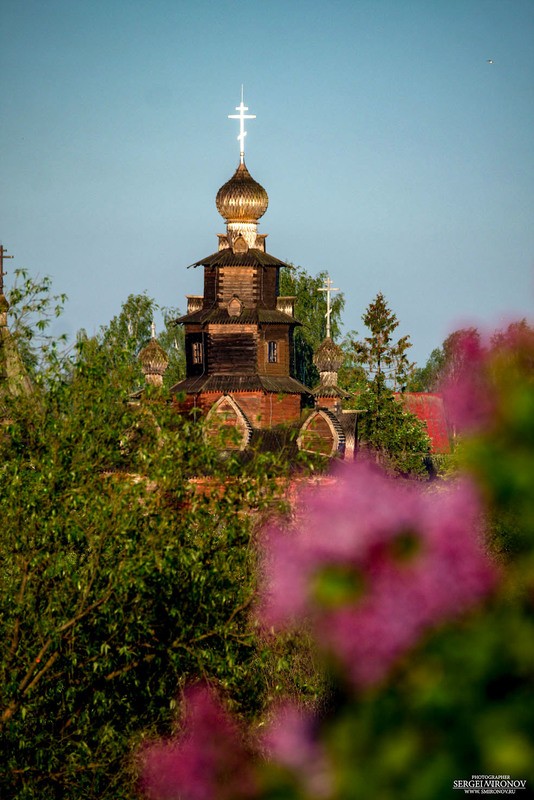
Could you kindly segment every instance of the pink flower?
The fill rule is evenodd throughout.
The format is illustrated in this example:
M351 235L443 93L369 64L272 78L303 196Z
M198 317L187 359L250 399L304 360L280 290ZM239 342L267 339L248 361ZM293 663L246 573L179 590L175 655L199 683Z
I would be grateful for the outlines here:
M440 388L451 424L454 432L471 431L481 428L490 420L494 407L493 396L485 372L487 353L475 328L459 332L454 342L453 350L450 355L451 364Z
M449 418L455 431L467 433L489 428L497 424L508 403L508 394L512 386L524 386L532 380L534 365L534 330L524 321L509 324L507 328L481 337L475 329L468 329L448 338L453 339L449 357L449 364L440 389L443 395Z
M314 715L290 703L279 706L272 717L263 738L263 744L269 759L286 768L296 775L312 797L326 797L331 793L332 784L328 762L324 749L315 736L316 722Z
M309 619L320 645L334 654L356 687L370 685L382 679L399 656L413 646L426 630L460 614L485 596L495 583L495 572L479 542L481 510L474 488L466 481L436 489L398 482L383 475L369 465L359 464L340 471L337 482L326 491L319 490L303 494L296 529L290 531L272 527L267 533L267 548L265 556L262 617L266 625L293 625Z
M240 731L224 710L210 689L201 684L188 689L185 696L185 711L183 723L183 733L175 739L160 742L147 746L141 754L141 788L146 797L155 800L241 800L257 797L255 784Z

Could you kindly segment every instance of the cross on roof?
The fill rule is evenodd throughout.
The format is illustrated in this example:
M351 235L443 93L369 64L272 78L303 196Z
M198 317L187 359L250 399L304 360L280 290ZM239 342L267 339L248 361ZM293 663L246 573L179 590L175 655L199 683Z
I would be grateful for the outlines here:
M326 277L324 281L325 286L323 288L319 288L319 291L326 293L327 307L327 311L325 315L326 319L326 338L330 338L331 334L330 329L330 319L332 310L331 301L331 293L340 291L339 289L332 286L332 282L327 272Z
M247 132L246 134L244 123L246 119L255 119L257 115L244 114L250 109L244 105L243 96L243 85L241 88L241 104L234 109L240 113L233 115L228 115L228 119L239 119L240 123L240 132L237 138L240 143L240 159L241 163L244 163L244 143Z

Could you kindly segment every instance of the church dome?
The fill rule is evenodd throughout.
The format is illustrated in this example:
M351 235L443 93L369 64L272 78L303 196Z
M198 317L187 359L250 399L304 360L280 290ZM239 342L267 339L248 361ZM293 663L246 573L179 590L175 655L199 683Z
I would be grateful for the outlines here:
M168 365L168 358L164 350L159 344L154 337L153 337L147 345L139 352L138 359L145 375L163 375Z
M232 178L219 189L216 198L216 205L220 214L228 222L255 222L266 212L268 205L268 196L266 190L252 178L244 162L241 162Z
M339 346L335 344L331 338L326 338L317 349L313 357L313 362L320 373L326 372L337 373L343 364L344 356L343 350Z

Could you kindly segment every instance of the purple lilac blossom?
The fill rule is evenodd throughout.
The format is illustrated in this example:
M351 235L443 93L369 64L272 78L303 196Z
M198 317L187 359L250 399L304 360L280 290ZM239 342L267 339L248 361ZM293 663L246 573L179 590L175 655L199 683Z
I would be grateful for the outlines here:
M194 685L185 692L185 711L182 734L176 738L147 745L140 755L142 793L151 800L214 800L249 800L257 796L247 752L242 742L241 732L225 711L213 692L205 685Z
M332 788L332 782L328 760L323 747L316 737L316 717L311 712L288 702L279 706L272 715L262 739L262 743L269 759L293 772L307 788L310 796L320 798L330 796Z
M325 489L305 492L301 498L293 531L272 526L266 532L266 549L261 614L266 626L290 626L309 620L320 645L335 656L356 686L368 686L381 680L400 656L415 644L427 630L457 616L486 596L495 583L496 573L480 542L481 506L473 485L464 480L433 489L388 478L371 465L359 464L340 471L336 481ZM327 595L316 590L337 571L354 578L361 590L338 595L330 603Z
M494 409L493 397L485 372L487 352L476 329L469 329L462 332L455 345L453 359L458 367L445 377L439 390L443 396L449 419L455 432L473 432L483 427L491 420Z

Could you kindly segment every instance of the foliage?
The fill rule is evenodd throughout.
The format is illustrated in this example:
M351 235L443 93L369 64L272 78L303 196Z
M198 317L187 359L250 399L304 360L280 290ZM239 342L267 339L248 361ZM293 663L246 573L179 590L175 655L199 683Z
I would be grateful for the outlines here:
M205 798L203 774L214 780L209 796L215 799L233 796L257 800L292 799L366 800L370 797L422 799L451 797L455 787L487 793L519 793L534 782L534 710L531 699L534 688L534 390L534 335L528 330L477 349L467 345L458 356L465 369L455 373L457 424L462 433L461 460L467 473L458 484L452 481L431 486L401 482L361 467L344 471L305 501L291 531L278 528L268 531L262 616L267 625L310 621L332 682L329 707L315 714L291 704L274 709L264 734L256 744L256 758L241 751L242 767L221 777L211 751L194 738L205 759L203 772L164 793L153 783L147 795L151 800L180 796L184 800ZM181 758L188 731L168 743L175 748L169 765L159 763L166 778ZM494 536L483 542L487 518L503 532L511 522L507 549ZM492 403L479 407L479 396L490 396ZM235 747L245 734L234 728ZM151 764L148 750L142 766ZM270 752L268 764L260 755ZM211 740L205 728L203 741Z
M100 349L102 357L106 354L107 370L122 370L122 376L128 375L128 385L123 387L124 391L133 392L145 386L145 380L137 358L142 348L147 345L152 336L152 326L155 315L160 310L163 315L164 328L156 338L166 353L169 363L164 378L164 386L170 387L179 381L185 373L185 351L183 330L172 323L180 313L176 308L159 307L153 299L144 294L128 295L119 312L108 325L102 326L94 339L93 346ZM89 338L83 329L78 335L78 340L88 346Z
M15 281L7 295L10 308L9 313L10 331L16 342L17 348L26 369L34 379L49 361L65 345L66 336L56 336L48 331L52 321L60 316L67 298L65 294L52 294L52 282L50 277L34 278L24 269L14 269Z
M454 381L463 371L463 360L462 349L459 345L461 341L470 338L475 342L480 342L480 335L476 328L465 328L453 332L445 339L442 346L432 351L426 364L423 368L416 368L408 378L407 387L409 391L419 391L426 392L439 391L443 383L447 381Z
M283 468L265 457L245 466L230 455L222 465L216 451L205 443L200 425L176 415L157 390L149 388L141 405L128 404L124 390L136 380L136 363L123 354L120 343L134 338L119 316L97 339L80 339L68 371L45 380L46 392L13 401L0 440L0 640L3 644L0 659L0 795L13 798L132 797L127 757L130 746L147 731L168 732L172 726L173 708L186 679L201 676L225 689L236 710L252 715L262 706L265 681L255 633L245 614L254 596L254 564L249 540L254 517L279 489ZM147 328L149 305L143 303L140 319ZM190 480L199 475L212 475L208 483Z
M491 499L491 529L494 548L502 555L513 557L534 547L534 474L532 468L532 457L534 437L534 329L523 321L497 332L486 341L478 336L476 348L470 336L459 339L458 346L461 350L457 357L464 365L464 369L442 388L449 407L449 413L458 433L457 459L460 466L474 473L487 490Z
M432 351L424 367L416 367L413 372L408 378L407 383L407 390L411 392L429 392L436 391L439 386L441 372L444 366L445 360L444 348L435 348Z
M414 415L404 411L401 404L395 399L393 390L404 386L413 366L405 355L411 344L407 335L394 342L392 336L399 323L395 314L390 310L384 297L380 292L362 316L370 334L362 340L349 339L349 349L354 365L365 371L366 381L350 404L363 411L360 426L360 436L366 447L374 452L377 459L389 469L400 472L417 474L424 471L423 456L429 451L429 441L423 425ZM356 385L359 377L352 366L352 378Z
M185 351L185 332L183 326L174 324L174 322L180 315L179 309L174 307L164 307L161 309L163 316L164 328L157 338L159 343L165 351L169 361L164 377L164 387L170 388L184 378L186 370Z
M400 474L423 475L427 473L424 460L430 448L430 442L423 423L413 414L404 410L401 401L396 399L391 391L381 383L381 378L375 378L357 398L358 407L364 410L361 418L359 431L363 449L372 452L374 457L386 469Z
M326 271L319 272L316 276L311 276L302 266L280 270L280 296L296 296L295 309L295 317L303 326L296 328L294 335L294 376L305 385L312 388L318 383L319 376L313 362L313 354L326 336L326 316L327 306L325 293L320 291L328 275ZM331 300L331 335L334 340L340 335L341 317L345 302L343 293L338 293Z
M353 400L349 401L348 405L358 407L358 399L362 391L366 389L367 381L366 372L359 359L353 344L358 334L356 331L351 330L346 335L341 342L340 346L344 353L344 361L338 373L338 384L346 391L353 395Z
M364 366L369 380L376 380L382 385L397 391L403 390L407 379L414 365L410 363L407 357L407 350L412 346L408 336L403 336L397 342L392 342L392 336L399 323L396 316L389 308L383 294L379 293L369 305L362 318L370 334L362 340L353 340L352 345L357 362Z

